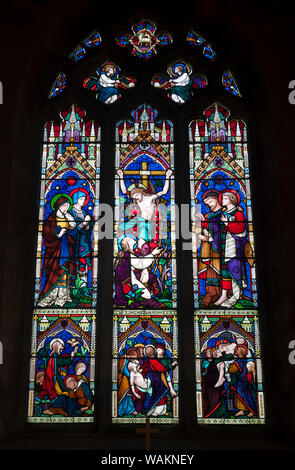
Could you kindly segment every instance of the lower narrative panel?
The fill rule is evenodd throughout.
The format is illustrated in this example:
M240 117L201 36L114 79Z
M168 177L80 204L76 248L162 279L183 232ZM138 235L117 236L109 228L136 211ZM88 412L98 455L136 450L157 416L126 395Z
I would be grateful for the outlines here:
M225 312L221 310L214 313L208 310L203 312L195 311L196 394L198 424L263 424L265 420L261 354L259 335L259 319L256 310L238 311L233 310Z
M78 309L69 311L46 309L34 310L31 359L30 364L30 375L28 409L28 422L92 422L94 414L95 347L95 311L91 309Z
M116 311L114 315L113 360L113 422L122 423L134 423L145 422L147 417L153 422L166 424L178 422L178 362L177 339L177 318L174 311L139 311L125 310L124 312Z

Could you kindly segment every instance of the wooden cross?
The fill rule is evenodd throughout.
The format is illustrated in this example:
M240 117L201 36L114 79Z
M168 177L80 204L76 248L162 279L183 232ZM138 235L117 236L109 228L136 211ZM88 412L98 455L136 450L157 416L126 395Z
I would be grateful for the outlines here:
M145 427L136 429L136 433L143 434L145 434L145 450L150 450L150 440L151 434L159 433L161 431L157 428L158 429L152 429L150 425L150 420L151 419L147 418L146 419Z
M123 170L124 174L127 175L136 175L140 174L142 178L142 183L145 187L147 190L148 186L148 177L151 175L166 175L166 170L148 170L148 163L146 162L142 162L142 169L138 171L139 170Z

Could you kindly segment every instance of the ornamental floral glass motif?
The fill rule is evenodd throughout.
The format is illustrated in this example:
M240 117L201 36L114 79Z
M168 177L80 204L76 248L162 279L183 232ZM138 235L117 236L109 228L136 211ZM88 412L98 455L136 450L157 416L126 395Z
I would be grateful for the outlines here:
M190 122L189 128L191 184L191 199L193 222L193 260L195 312L196 374L197 380L197 411L198 421L202 423L264 423L264 408L261 367L261 354L259 342L259 322L258 318L254 242L247 143L247 129L244 121L230 117L230 111L217 103L204 110L204 118Z
M157 46L167 46L173 42L172 36L168 33L156 33L157 28L155 24L148 20L141 20L140 22L132 26L132 33L122 33L116 38L116 42L118 46L125 47L131 44L132 48L132 55L142 58L146 59L150 58L157 53Z
M113 378L113 422L144 422L147 416L159 423L175 422L178 418L177 323L176 304L176 280L175 235L173 126L171 122L157 119L157 111L150 106L143 104L132 113L132 120L120 121L116 129L116 171L115 194L114 287Z
M229 71L225 71L222 77L222 83L225 88L228 92L233 94L233 95L241 97L241 94L235 80L234 79L231 72L228 70Z
M196 32L192 30L188 33L187 37L187 41L190 45L200 47L202 48L202 52L205 57L210 60L213 61L216 59L217 55L210 44L201 36Z
M100 127L96 122L85 119L86 112L74 104L61 112L59 121L51 121L45 124L42 160L38 238L37 243L35 290L35 308L33 316L33 330L30 375L28 418L29 422L88 422L93 420L95 343L95 328L97 289L97 270L98 228L95 222L98 216L100 149Z
M88 47L89 49L94 48L101 44L101 38L100 34L96 31L89 36L80 44L79 44L71 54L70 57L73 62L77 62L86 56Z
M59 73L53 85L49 94L48 98L53 98L55 97L64 91L65 88L67 83L67 79L65 74L63 73Z

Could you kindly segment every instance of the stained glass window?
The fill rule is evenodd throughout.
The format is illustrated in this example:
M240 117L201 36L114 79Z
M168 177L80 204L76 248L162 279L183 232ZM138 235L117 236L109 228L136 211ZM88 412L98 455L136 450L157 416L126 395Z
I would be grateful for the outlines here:
M82 42L82 43L77 46L71 54L70 57L73 62L76 62L80 60L86 56L87 52L87 48L94 48L100 45L102 39L101 38L100 34L96 31L95 31L83 41Z
M64 73L59 73L50 91L48 98L53 98L63 92L66 86L67 81L66 76Z
M229 71L225 71L222 77L222 83L225 88L228 92L233 94L233 95L241 97L241 94L234 78L233 77L232 73L228 70Z
M174 44L171 33L158 31L157 25L143 18L132 26L131 31L112 37L112 46L117 49L115 62L100 58L87 66L77 85L83 98L103 103L124 113L112 121L115 140L113 263L108 266L113 268L112 345L112 423L144 423L148 417L155 423L179 423L178 310L176 260L176 219L174 159L174 117L166 118L172 101L182 106L181 113L186 109L185 102L195 106L195 119L190 122L188 135L190 174L181 176L190 180L192 225L193 288L194 296L191 307L195 352L196 411L198 424L256 424L265 423L254 239L246 120L233 115L227 107L211 101L210 86L215 74L210 73L217 55L210 43L192 29L183 39L185 46L197 46L210 65L202 68L192 57L191 64L177 56L160 69L147 68L148 60ZM73 104L59 113L59 119L45 123L42 154L34 300L28 410L28 422L62 423L94 422L96 326L98 259L98 233L101 129L97 121L88 119L85 109ZM87 58L87 51L101 45L101 36L96 30L77 46L69 57L74 63ZM224 95L242 96L232 73L228 70L215 79ZM130 50L129 64L138 57L148 73L144 79L129 75L128 66L123 70L125 47ZM60 72L47 97L51 99L65 91L68 77ZM166 112L145 102L147 89L167 105ZM137 103L128 117L119 105L130 99ZM177 118L180 131L186 133L186 112ZM202 115L197 97L208 104ZM158 70L157 75L148 74L149 70Z
M176 302L176 255L174 189L174 159L173 126L169 120L159 120L157 110L145 104L132 111L132 119L118 122L116 129L115 231L114 248L114 289L113 352L113 422L144 422L147 416L151 417L151 421L166 423L175 422L178 418L177 323Z
M208 59L212 61L216 59L217 55L216 53L210 44L200 35L196 32L192 30L188 33L187 37L187 41L190 45L200 47L202 50L203 55Z
M85 111L74 104L61 112L59 121L50 121L45 124L42 156L38 234L37 242L35 289L35 308L33 314L33 327L30 374L28 414L28 422L93 422L95 346L95 329L97 290L98 228L94 221L98 219L100 151L100 127L96 122L87 120Z
M210 424L223 423L251 424L264 422L264 408L261 367L261 353L259 339L259 318L257 298L253 221L251 203L250 178L248 154L247 128L245 122L230 116L230 111L218 103L214 103L204 111L204 117L191 122L189 126L191 183L191 200L193 223L193 262L194 284L197 403L198 422Z
M132 54L135 56L146 59L150 59L154 55L157 53L157 46L167 46L173 42L172 36L168 33L157 33L157 29L156 25L152 22L144 19L138 23L132 26L132 33L123 33L117 36L116 41L117 45L123 47L131 45L132 49Z
M179 104L182 104L190 100L193 95L194 90L207 87L208 82L205 77L198 75L192 75L193 70L191 65L183 61L180 61L168 67L167 72L168 77L160 75L155 76L152 81L152 85L156 88L160 88L167 91L167 97Z
M95 91L96 97L98 100L107 104L111 104L118 100L121 96L120 90L121 91L135 87L136 79L129 76L125 76L120 74L120 68L115 64L111 62L105 62L102 66L98 67L96 71L97 77L86 77L83 81L83 87L88 90Z

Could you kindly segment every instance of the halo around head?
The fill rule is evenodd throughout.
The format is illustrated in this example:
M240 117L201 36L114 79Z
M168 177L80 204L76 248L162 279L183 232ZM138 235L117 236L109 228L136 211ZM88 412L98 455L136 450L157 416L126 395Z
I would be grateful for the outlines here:
M112 75L114 77L115 77L119 74L120 70L120 68L118 66L111 62L107 62L102 65L102 66L97 69L97 74L100 75L101 73L106 71L107 69L112 68L114 72Z
M84 193L85 197L85 201L83 205L84 206L85 206L89 203L90 197L89 192L85 189L80 187L73 189L70 193L70 197L74 199L73 197L77 192L81 192ZM82 197L81 195L80 197Z
M58 199L62 198L62 197L67 199L70 205L69 209L71 209L73 202L71 198L68 194L62 193L58 193L60 194L56 194L52 199L50 203L51 207L53 211L56 211L58 207L66 201L61 202L56 208L55 205L58 200Z
M239 194L236 190L229 188L230 189L226 189L221 192L219 196L219 201L221 205L222 203L222 195L225 193L229 193L227 192L235 194L237 197L237 205L240 203L241 199L241 198Z
M52 349L53 344L56 344L54 343L59 342L63 347L65 346L64 341L60 338L55 338L51 340L50 345L49 344L51 351Z
M146 192L146 188L145 185L141 183L135 184L134 183L130 185L127 190L130 193L132 190L137 189L144 189Z
M178 75L175 71L176 67L182 67L184 72L188 73L190 75L192 71L192 67L188 64L183 62L179 62L172 65L168 68L168 73L173 77L178 77Z

